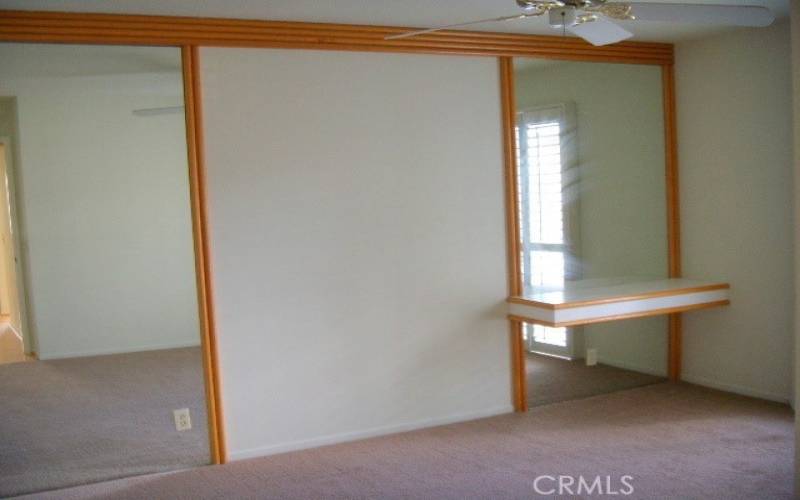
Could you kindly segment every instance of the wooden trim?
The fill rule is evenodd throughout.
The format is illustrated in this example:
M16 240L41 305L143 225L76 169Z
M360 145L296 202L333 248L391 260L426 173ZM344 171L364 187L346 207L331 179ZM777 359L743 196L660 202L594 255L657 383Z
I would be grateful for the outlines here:
M681 381L682 361L682 314L679 313L669 314L668 321L668 376L671 381L676 382ZM728 303L720 305L728 305L730 301L725 301Z
M522 276L519 267L519 254L520 228L518 218L518 187L516 166L515 107L513 61L512 57L500 57L499 65L504 163L505 208L507 249L507 285L510 296L522 293ZM527 381L522 323L511 319L509 323L512 361L511 366L512 388L512 401L516 412L524 412L528 410L527 393Z
M515 56L642 64L667 64L673 62L673 44L641 42L624 42L602 47L595 47L579 38L447 30L406 39L385 40L386 36L405 32L412 28L274 21L158 16L124 15L0 10L0 41L181 46L186 45L288 48L471 55L482 56Z
M700 304L696 304L651 310L643 312L637 312L618 315L613 315L586 320L582 320L561 322L552 322L515 315L508 315L509 320L519 322L523 322L541 325L551 327L564 327L575 326L629 319L665 315L676 316L680 317L680 312L692 311L730 305L730 300L726 299L717 301ZM673 358L671 352L670 354L670 362Z
M210 263L210 253L204 155L204 145L198 47L184 46L182 52L185 109L191 205L196 273L202 344L211 460L213 464L224 464L227 459L226 452L223 415L221 407L220 374L213 302L212 273Z
M526 299L518 296L508 298L506 302L537 307L542 309L555 310L574 308L588 306L639 300L669 296L673 296L717 290L725 289L729 289L730 285L726 283L708 285L669 290L665 290L598 299L590 300L577 301L559 304L548 303Z
M515 100L513 59L509 57L501 57L499 61L504 163L505 201L507 252L508 291L510 296L516 296L522 293L522 278L519 259L520 227L518 216L518 185L515 128Z
M669 268L669 278L680 278L682 273L680 221L679 174L678 163L675 83L674 64L663 64L662 69L662 81L665 129L665 153L666 165L668 244ZM668 321L668 374L670 380L677 381L681 380L682 357L682 319L680 314L671 314Z
M677 142L676 111L674 81L674 68L671 64L662 66L662 80L664 115L665 149L666 183L667 232L668 236L668 273L670 278L681 278L681 249L680 226L679 181L678 171Z
M516 412L524 412L528 410L527 389L526 359L523 338L522 322L509 318L512 362L512 401Z

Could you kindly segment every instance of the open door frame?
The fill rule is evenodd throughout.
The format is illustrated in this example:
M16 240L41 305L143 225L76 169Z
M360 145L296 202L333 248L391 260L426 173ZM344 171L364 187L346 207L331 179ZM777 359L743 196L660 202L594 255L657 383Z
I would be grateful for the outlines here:
M22 339L24 355L36 358L36 348L35 335L31 330L28 315L25 265L22 240L23 236L20 231L21 226L18 221L18 209L16 188L18 183L15 174L15 149L16 145L10 136L0 136L0 142L3 146L5 166L5 180L7 184L7 194L8 200L15 274L14 278L15 282L19 320L18 328L22 331L15 331ZM0 176L0 183L4 180Z

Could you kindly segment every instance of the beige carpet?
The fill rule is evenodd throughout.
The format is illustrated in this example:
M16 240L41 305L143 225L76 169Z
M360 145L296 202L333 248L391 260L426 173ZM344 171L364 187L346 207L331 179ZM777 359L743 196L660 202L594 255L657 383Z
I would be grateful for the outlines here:
M526 362L527 388L528 403L530 407L588 397L663 382L665 378L604 365L586 366L584 359L572 361L528 352Z
M532 484L537 475L621 476L625 474L633 476L634 495L606 498L665 499L791 499L793 464L793 418L788 406L726 394L692 386L665 383L579 400L538 407L525 414L503 416L345 444L169 474L128 479L54 492L34 497L44 499L346 499L537 499Z
M127 354L0 365L0 497L122 477L190 467L209 463L208 443L200 348L187 348ZM179 433L175 430L172 410L187 407L191 410L193 429Z

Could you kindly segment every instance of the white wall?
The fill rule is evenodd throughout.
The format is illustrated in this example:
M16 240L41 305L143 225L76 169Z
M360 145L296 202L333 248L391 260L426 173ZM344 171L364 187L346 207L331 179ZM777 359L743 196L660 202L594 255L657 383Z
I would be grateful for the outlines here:
M519 69L515 79L518 109L568 102L576 104L578 174L580 185L579 223L580 243L579 256L583 279L635 276L666 277L668 270L662 81L660 68L655 66L570 62L526 64L526 60L516 59ZM585 348L597 348L599 362L659 375L667 375L667 325L665 316L614 322L583 327Z
M506 275L498 64L491 58L212 48L201 50L212 251L222 376L222 395L231 457L235 459L511 411L508 327L505 317Z
M141 61L129 49L106 47L107 56L114 64L114 73L103 74L100 67L87 68L89 76L80 76L81 68L63 62L66 55L78 62L83 49L94 66L103 61L95 58L98 48L69 47L69 52L46 45L1 44L0 49L0 96L16 96L18 104L20 161L16 166L23 233L23 258L27 259L30 328L34 330L40 359L141 350L199 344L184 124L182 114L142 118L132 115L133 109L182 103L181 75L177 72L121 74L127 58L133 71ZM57 76L55 67L76 76Z
M769 28L741 31L676 45L676 72L684 275L692 278L730 281L732 288L731 307L685 314L683 376L685 380L736 392L783 401L790 399L792 344L793 278L791 88L788 23L781 23Z

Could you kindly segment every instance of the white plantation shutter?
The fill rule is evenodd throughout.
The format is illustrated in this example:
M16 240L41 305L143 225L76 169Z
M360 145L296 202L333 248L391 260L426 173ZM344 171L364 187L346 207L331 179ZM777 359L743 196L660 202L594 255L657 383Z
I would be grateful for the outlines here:
M523 282L526 290L533 288L562 288L568 276L572 277L575 273L572 268L575 226L571 223L567 211L570 202L567 198L570 169L574 159L574 121L571 117L571 105L560 104L523 111L518 114L517 132L518 184L519 188ZM556 354L568 354L568 333L566 328L550 328L537 325L527 325L526 332L530 349L538 351L543 344L547 351Z
M532 123L526 124L523 137L526 153L525 157L528 173L528 187L531 207L529 237L531 241L547 244L562 244L564 240L561 182L560 123L556 122Z

